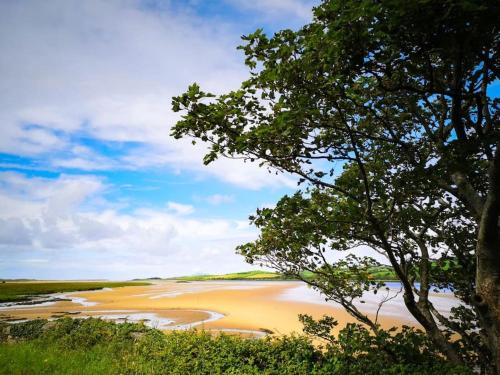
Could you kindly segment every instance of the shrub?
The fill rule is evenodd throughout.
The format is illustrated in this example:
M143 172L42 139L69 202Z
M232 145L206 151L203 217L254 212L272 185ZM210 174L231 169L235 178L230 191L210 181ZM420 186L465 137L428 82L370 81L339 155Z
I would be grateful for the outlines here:
M189 331L174 331L168 334L142 325L129 323L119 324L91 318L85 320L64 318L53 322L39 320L11 325L11 342L0 343L0 368L9 373L75 373L166 374L230 374L234 375L263 374L308 374L365 374L468 374L466 370L451 366L427 342L419 332L407 327L399 332L390 331L378 336L371 336L362 326L351 324L345 328L323 348L314 345L306 335L258 339L246 339L224 334L212 335L207 332Z

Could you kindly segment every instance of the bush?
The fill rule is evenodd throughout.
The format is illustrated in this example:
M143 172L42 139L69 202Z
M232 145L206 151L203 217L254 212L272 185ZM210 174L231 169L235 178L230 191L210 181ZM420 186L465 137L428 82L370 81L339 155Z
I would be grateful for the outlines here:
M1 340L6 340L9 336L13 339L22 340L26 340L35 339L42 335L44 325L48 322L45 320L38 319L16 324L3 324L0 326L2 334L0 337Z
M324 348L316 347L307 336L286 336L277 338L247 339L224 334L212 335L206 332L188 331L176 331L166 334L139 324L117 324L93 318L87 320L65 318L52 322L40 320L11 325L10 341L0 343L0 372L12 374L34 373L61 374L73 373L84 374L100 373L141 374L278 374L365 374L468 374L465 370L452 367L422 340L418 332L408 328L400 332L389 332L384 336L372 337L359 325L349 325L341 331L337 338ZM379 348L390 347L391 355Z

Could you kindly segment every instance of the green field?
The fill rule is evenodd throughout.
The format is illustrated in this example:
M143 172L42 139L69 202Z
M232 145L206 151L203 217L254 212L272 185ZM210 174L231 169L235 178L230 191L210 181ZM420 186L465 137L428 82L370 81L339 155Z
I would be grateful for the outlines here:
M46 282L42 281L38 282L4 282L0 283L0 302L26 301L35 296L55 293L79 291L92 290L96 290L104 288L112 288L128 286L150 285L146 282L109 282L105 281L77 282Z
M288 278L280 274L272 272L264 271L249 271L247 272L231 273L227 274L215 275L199 275L176 277L175 280L192 281L197 281L220 280L284 280Z
M369 270L370 275L373 280L382 281L397 281L398 279L393 269L389 266L381 265L382 266L372 267Z
M213 336L206 332L188 331L177 331L167 334L140 324L117 324L97 319L75 319L66 318L51 322L40 320L10 325L0 323L0 374L180 374L208 374L254 375L261 374L289 375L330 374L344 375L445 374L470 374L467 370L455 367L446 362L434 350L427 347L415 348L412 339L414 332L390 342L395 349L392 357L375 345L388 345L383 339L380 343L364 336L344 334L336 345L321 349L317 347L305 336L270 337L262 339L248 339L225 335Z
M217 274L209 275L197 275L177 277L174 280L185 281L199 281L222 280L294 280L295 278L274 272L264 271L247 271L249 272L244 272L224 274L216 275ZM369 270L371 277L375 280L381 280L385 281L398 280L391 267L382 265L377 267L373 267ZM307 279L313 278L314 274L311 272L305 271L301 275Z

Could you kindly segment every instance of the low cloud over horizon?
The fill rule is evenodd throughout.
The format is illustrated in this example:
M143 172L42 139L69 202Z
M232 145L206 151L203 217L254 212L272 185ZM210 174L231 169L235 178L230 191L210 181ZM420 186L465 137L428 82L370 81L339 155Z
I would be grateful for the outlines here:
M314 0L277 0L261 1L219 0L211 2L164 0L61 0L33 1L5 1L0 3L0 130L0 275L4 278L109 278L116 279L236 271L252 269L233 251L237 245L255 239L257 231L248 225L247 218L257 207L274 203L281 196L294 190L297 184L292 176L271 174L254 164L223 158L207 168L202 164L205 146L169 137L170 128L179 117L170 110L171 97L180 94L195 81L206 90L221 93L236 88L248 75L241 53L236 50L242 36L261 26L269 33L286 27L295 28L309 21Z

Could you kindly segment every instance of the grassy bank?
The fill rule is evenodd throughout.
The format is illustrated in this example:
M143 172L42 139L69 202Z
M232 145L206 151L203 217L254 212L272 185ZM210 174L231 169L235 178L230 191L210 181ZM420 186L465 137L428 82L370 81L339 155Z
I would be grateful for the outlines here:
M217 275L197 275L177 277L174 279L185 281L198 281L221 280L288 280L292 279L285 276L274 272L262 271L249 271L247 272L242 272L225 274Z
M149 285L149 283L143 282L5 282L0 284L0 302L4 302L25 301L34 296L55 293L70 292L77 291L96 290L108 287L111 288L130 286Z
M279 280L296 280L296 278L290 277L276 272L260 271L247 271L249 272L244 272L215 275L197 275L177 277L174 279L182 281L199 281L222 280ZM397 277L391 267L382 265L377 267L373 267L369 269L370 276L374 280L379 280L388 281L397 280ZM312 272L305 271L301 274L306 279L315 277Z
M0 373L7 374L230 374L234 375L265 374L416 374L469 374L466 370L455 368L445 362L433 351L420 342L418 348L413 348L412 334L396 338L391 345L396 345L390 357L378 348L372 348L373 343L368 344L351 329L349 335L339 336L339 342L321 350L315 346L304 336L258 339L245 339L228 335L213 336L207 333L191 331L165 334L138 324L117 324L96 319L76 320L67 318L52 322L40 320L12 325L0 325Z

